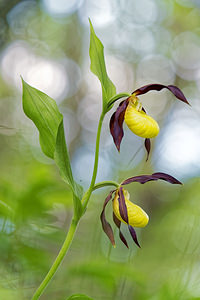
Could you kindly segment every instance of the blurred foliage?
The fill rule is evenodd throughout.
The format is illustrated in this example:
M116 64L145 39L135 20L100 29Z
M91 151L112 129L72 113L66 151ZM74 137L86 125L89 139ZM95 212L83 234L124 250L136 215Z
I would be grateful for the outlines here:
M92 2L89 13L78 6L74 11L61 16L51 15L42 4L46 1L0 1L0 47L1 51L0 76L0 169L0 299L10 300L15 299L30 299L34 291L44 277L57 254L66 234L72 214L73 202L72 195L60 178L59 172L50 159L46 159L39 148L38 136L30 123L22 113L20 81L12 77L16 72L16 64L3 66L2 60L8 52L7 47L16 41L29 44L28 53L32 51L37 57L59 61L64 57L71 59L79 65L82 78L78 86L78 73L71 71L68 79L68 92L58 102L62 109L69 109L72 114L72 126L68 133L71 138L70 153L72 158L76 147L80 147L85 143L89 152L94 146L94 132L89 131L84 141L84 127L88 120L88 128L95 130L99 105L95 106L99 99L99 91L92 94L92 104L81 106L81 99L88 99L96 85L91 79L88 85L89 59L88 49L89 27L85 28L83 15L92 13ZM117 246L114 250L102 230L99 218L104 200L110 189L94 193L87 212L80 224L71 248L66 258L48 287L41 299L51 299L62 300L74 294L80 293L97 300L103 299L108 300L134 299L141 300L189 300L200 299L200 242L200 207L199 203L200 179L189 175L189 171L182 187L171 186L166 183L153 182L143 185L133 184L128 188L134 203L139 203L150 216L150 223L145 229L137 230L142 249L136 249L127 232L126 226L121 227L131 247L128 251L118 238L118 232L115 231ZM162 35L158 28L163 27L173 38L184 31L188 31L199 38L199 1L183 1L154 1L158 8L157 14L165 12L168 17L153 24L148 23L146 28L152 32L156 40L155 53L170 56L171 40L167 40L168 35ZM136 41L129 37L125 45L123 38L128 31L125 21L132 17L133 11L124 13L122 7L123 1L116 1L119 15L111 26L97 28L98 33L103 39L107 53L112 53L129 65L135 73L139 63L148 53L149 41L145 47L134 49L135 44L139 47L141 40ZM128 168L121 165L122 155L118 156L113 148L108 150L107 165L113 159L111 166L113 168L112 177L121 180L128 177L153 172L154 163L145 163L145 157L130 159L138 148L127 144L125 148L131 147ZM189 74L188 80L176 74L174 81L188 91L195 90L198 95L199 81ZM164 120L171 107L171 97L161 110L159 118ZM49 85L49 90L61 81L55 70L55 75ZM48 79L49 69L38 78L39 83ZM108 129L106 124L102 137L102 149L106 152L104 141ZM116 36L125 27L124 34L119 34L121 40L116 43ZM23 62L24 51L18 56L16 51L17 60ZM112 209L108 209L107 216L111 223ZM117 67L111 75L119 74L121 69ZM88 177L89 166L82 171ZM17 4L23 5L17 10L13 10ZM106 168L100 165L100 171L104 173ZM136 80L132 80L130 85L135 87ZM104 19L101 14L96 24ZM116 25L117 33L111 33ZM84 108L87 114L80 115ZM76 128L75 137L71 134ZM26 4L29 9L23 10ZM87 72L83 65L87 64ZM130 78L128 72L125 79ZM93 165L93 157L89 163ZM76 90L70 90L77 85ZM127 84L123 89L129 89ZM123 75L118 82L122 82Z

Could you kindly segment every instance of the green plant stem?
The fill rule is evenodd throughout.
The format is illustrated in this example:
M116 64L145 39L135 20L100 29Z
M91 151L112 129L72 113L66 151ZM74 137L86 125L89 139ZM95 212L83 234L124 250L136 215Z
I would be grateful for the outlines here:
M109 101L107 105L108 109L109 110L116 101L122 98L126 97L130 97L132 95L128 93L121 93L119 94L118 94L112 97Z
M96 141L95 158L93 170L93 173L89 189L88 190L86 193L86 196L84 197L83 204L83 209L85 210L87 206L89 200L94 187L97 174L98 165L99 155L99 153L100 137L102 125L105 114L106 113L102 112L100 117L98 127Z
M46 287L57 270L68 250L73 239L78 223L79 220L72 219L72 221L68 232L65 240L54 262L46 276L36 291L32 298L32 300L37 300L43 292ZM118 187L118 185L115 181L102 182L96 185L95 186L95 182L97 174L98 165L99 153L100 137L102 125L105 114L103 111L100 117L97 133L96 142L95 159L94 164L93 173L90 186L88 190L85 194L82 200L84 211L86 208L89 200L93 189L97 189L104 186L109 185L113 185Z
M120 184L114 181L102 181L104 182L100 182L94 185L93 190L94 190L107 186L114 186L118 188L120 185Z
M113 181L102 181L104 182L100 182L94 185L92 191L96 190L100 188L102 188L108 186L115 186L117 189L120 185L117 182ZM88 199L88 195L90 194L91 195L90 191L90 187L85 193L82 199L82 203L85 203L86 199Z
M36 291L32 298L32 300L40 299L39 298L47 286L49 282L54 275L62 261L68 250L73 239L76 229L77 229L78 221L74 219L72 219L69 230L67 234L66 238L55 260L49 271L44 279Z

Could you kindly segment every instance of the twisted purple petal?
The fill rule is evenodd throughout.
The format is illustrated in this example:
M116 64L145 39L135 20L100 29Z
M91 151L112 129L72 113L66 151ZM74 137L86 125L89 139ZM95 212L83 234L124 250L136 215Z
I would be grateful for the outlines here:
M144 175L136 176L129 178L124 181L123 181L121 185L125 185L129 184L133 182L138 182L142 184L143 184L149 181L155 181L159 179L166 181L172 184L182 184L181 182L172 176L165 173L159 172L155 173L151 174L153 175Z
M128 97L127 99L121 102L117 109L113 114L110 120L110 131L113 138L115 144L119 152L120 150L120 145L124 134L123 130L123 126L125 111L128 105Z
M132 94L135 94L136 96L141 95L153 90L159 91L165 88L172 92L176 98L190 105L183 93L179 88L173 85L168 85L168 86L160 84L149 84L135 90Z
M124 194L123 192L123 188L121 187L120 186L118 196L119 210L121 218L128 224L128 214L126 205L125 200Z
M118 219L114 213L113 211L113 220L115 224L118 228L119 230L119 236L121 240L125 245L128 249L129 248L128 245L128 244L125 238L120 229L121 225L121 221Z
M146 161L148 160L150 152L151 146L151 142L149 138L147 138L146 137L145 141L144 145L145 143L145 148L147 152L147 156Z
M111 199L112 199L112 195L115 190L114 190L112 191L111 191L105 200L103 207L103 209L100 217L102 225L102 227L104 231L110 240L113 246L115 246L115 243L113 231L111 226L107 221L105 215L105 210L106 206Z
M133 240L140 249L141 247L138 241L136 233L134 229L131 225L128 225L129 231Z

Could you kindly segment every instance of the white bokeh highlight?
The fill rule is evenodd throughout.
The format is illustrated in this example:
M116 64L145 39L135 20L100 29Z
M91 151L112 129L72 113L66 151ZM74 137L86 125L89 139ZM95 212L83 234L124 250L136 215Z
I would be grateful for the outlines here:
M20 76L22 76L25 81L32 86L42 91L47 94L51 97L55 99L59 104L64 98L73 96L79 88L81 81L81 72L79 67L73 60L66 58L59 60L54 60L36 55L28 44L24 41L16 40L9 45L4 50L0 58L0 69L3 79L10 84L11 84L16 88L21 91L21 81Z
M153 157L156 169L170 174L180 179L187 179L200 174L200 157L199 153L200 145L200 139L198 138L200 134L200 125L198 112L197 114L194 108L187 107L177 108L177 113L169 112L168 120L161 133L156 140L156 145Z

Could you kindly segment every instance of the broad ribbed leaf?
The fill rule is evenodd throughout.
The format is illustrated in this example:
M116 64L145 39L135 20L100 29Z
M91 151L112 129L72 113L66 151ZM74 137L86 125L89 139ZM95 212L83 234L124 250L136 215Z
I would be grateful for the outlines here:
M22 80L23 86L23 108L26 115L33 121L37 128L39 132L40 142L42 150L44 154L53 159L54 159L58 167L59 167L62 179L70 186L74 194L74 201L76 214L80 215L82 210L81 201L80 203L81 193L81 189L79 185L74 181L71 168L70 161L66 144L65 139L63 124L63 116L59 111L56 102L46 94L32 87Z
M56 102L51 98L44 93L34 88L29 85L22 79L23 87L23 109L25 113L34 123L39 130L41 147L44 153L50 158L54 159L54 155L58 128L62 120L62 115L59 111Z
M55 161L60 170L60 174L62 178L66 183L70 185L73 191L73 199L75 212L77 216L81 216L82 212L82 205L80 200L82 197L82 187L75 182L73 178L70 162L69 156L66 144L64 132L63 121L59 125L58 129L54 157Z
M96 35L93 27L91 21L90 22L90 47L89 51L91 63L90 68L93 73L98 77L101 83L102 88L103 106L104 111L107 111L107 104L111 97L113 97L116 93L116 89L114 85L110 79L109 78L106 69L105 61L104 56L104 49L103 45L99 39Z
M54 157L55 161L59 168L62 179L69 184L74 187L74 181L70 165L70 162L66 144L64 132L63 121L61 121L59 125L57 130L57 134L55 146Z

